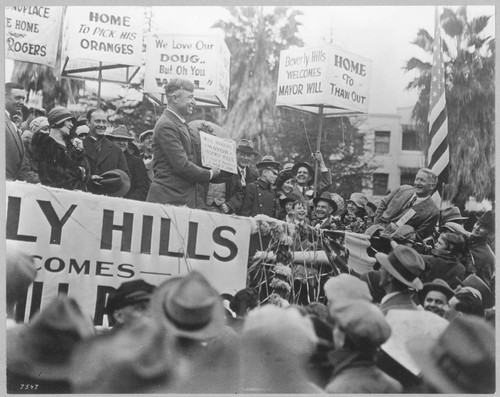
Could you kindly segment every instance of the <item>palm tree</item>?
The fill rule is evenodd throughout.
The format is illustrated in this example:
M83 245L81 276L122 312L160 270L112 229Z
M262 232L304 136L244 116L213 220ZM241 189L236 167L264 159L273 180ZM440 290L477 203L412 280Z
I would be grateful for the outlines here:
M440 18L443 31L446 84L446 94L448 118L448 140L450 148L450 172L447 198L459 206L463 206L470 195L479 200L486 198L493 200L495 191L494 163L495 159L494 113L495 93L495 38L485 37L483 32L491 16L482 16L468 20L466 7L462 6L455 11L446 7ZM418 70L418 75L406 88L418 90L419 98L413 110L413 115L418 123L423 127L424 135L428 130L427 118L429 107L429 96L431 72L431 64L413 57L406 63L404 70ZM424 29L420 29L413 44L432 54L433 37ZM428 144L426 136L420 136L425 148Z
M275 104L275 95L280 51L294 45L298 46L302 45L302 41L297 37L299 22L295 19L302 12L286 7L273 7L272 12L265 12L264 7L227 7L230 16L228 21L219 21L213 26L222 29L225 33L225 39L231 54L231 81L228 111L224 116L222 124L231 134L234 139L243 138L257 138L260 152L272 152L273 141L271 135L275 129L277 118Z

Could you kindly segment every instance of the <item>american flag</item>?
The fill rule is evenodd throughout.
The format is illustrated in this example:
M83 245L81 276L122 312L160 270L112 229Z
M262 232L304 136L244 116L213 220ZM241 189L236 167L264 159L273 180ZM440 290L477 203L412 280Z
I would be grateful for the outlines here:
M429 134L430 142L427 155L428 166L438 177L437 192L441 191L443 183L447 183L448 179L449 165L449 149L447 136L448 134L448 123L446 106L444 66L441 39L441 30L438 9L436 6L435 11L435 31L433 51L433 61L431 74L430 97L429 113L428 117L429 125Z

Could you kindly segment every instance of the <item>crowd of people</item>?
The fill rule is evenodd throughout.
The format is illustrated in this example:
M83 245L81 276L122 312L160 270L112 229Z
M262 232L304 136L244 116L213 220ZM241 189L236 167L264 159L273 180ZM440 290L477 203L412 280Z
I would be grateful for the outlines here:
M192 82L172 78L165 87L168 104L153 130L144 131L136 139L123 124L109 128L106 111L92 108L84 118L78 118L64 107L24 109L26 93L22 85L6 83L6 180L19 180L60 188L251 217L263 215L296 225L299 230L317 229L369 235L368 254L377 260L372 270L362 273L348 271L354 265L348 261L346 271L322 281L321 300L301 305L292 304L285 308L260 302L259 295L251 286L233 295L217 293L203 275L194 271L156 286L139 279L123 284L107 297L107 314L111 330L96 330L74 299L60 296L35 315L26 326L14 323L15 306L36 277L32 258L14 251L7 255L7 389L13 393L158 393L162 392L191 393L489 393L495 392L495 254L494 249L495 211L486 211L468 222L457 207L439 208L432 198L438 178L429 168L419 169L413 186L402 185L374 204L361 192L354 192L346 199L334 191L332 176L320 152L314 153L312 165L306 162L283 164L267 153L259 160L252 140L242 139L236 147L237 175L201 165L199 130L213 134L217 127L209 123L193 124L187 121L195 106ZM421 339L405 341L398 351L387 347L405 339L397 320L404 317ZM20 385L38 385L24 390ZM300 248L307 244L307 232Z

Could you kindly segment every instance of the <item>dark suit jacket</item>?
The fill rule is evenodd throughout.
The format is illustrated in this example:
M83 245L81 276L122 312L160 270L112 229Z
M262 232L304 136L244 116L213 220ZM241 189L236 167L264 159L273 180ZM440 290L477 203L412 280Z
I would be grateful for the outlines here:
M6 180L14 180L18 179L18 174L23 164L24 156L24 146L20 136L14 124L10 120L10 115L5 111L5 134L6 144L5 148L6 158Z
M388 225L392 222L396 223L410 208L404 208L413 195L415 191L414 187L407 185L402 185L381 200L374 217L374 224ZM432 235L439 218L439 210L435 204L431 197L411 207L417 213L405 223L414 228L418 237L424 239Z
M411 295L410 290L399 292L399 293L391 297L379 307L383 314L387 315L388 311L393 309L406 310L418 310L417 306L414 302Z
M91 171L91 175L99 175L107 171L114 169L120 169L127 173L130 177L130 173L124 156L120 148L119 148L105 137L101 137L102 141L101 151L97 153L97 142L92 137L88 136L84 138L83 143Z
M240 212L241 216L249 216L253 217L259 214L263 214L272 217L277 218L280 208L275 191L271 189L270 185L259 178L255 183L251 183L246 186L244 194L243 201Z
M196 183L207 183L210 179L210 171L197 165L196 151L187 124L183 123L177 116L166 108L155 126L153 136L153 145L154 157L153 161L154 173L154 179L149 190L147 201L164 204L185 205L191 208L196 208L197 200L197 194Z
M129 153L128 151L124 152L125 157L130 173L130 178L131 184L129 192L124 196L126 198L141 201L145 201L149 190L150 182L143 160L139 157Z

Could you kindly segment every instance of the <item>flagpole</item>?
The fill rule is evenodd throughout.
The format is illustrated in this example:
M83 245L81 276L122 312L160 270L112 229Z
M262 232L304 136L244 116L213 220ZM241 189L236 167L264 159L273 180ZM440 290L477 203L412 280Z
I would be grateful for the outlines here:
M319 114L318 112L319 121L318 133L317 142L317 149L316 147L317 152L321 151L321 140L322 136L323 118L323 105L319 105ZM319 163L315 158L315 170L314 181L313 194L313 198L317 198L317 191L319 167ZM315 155L314 153L313 156Z

